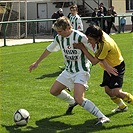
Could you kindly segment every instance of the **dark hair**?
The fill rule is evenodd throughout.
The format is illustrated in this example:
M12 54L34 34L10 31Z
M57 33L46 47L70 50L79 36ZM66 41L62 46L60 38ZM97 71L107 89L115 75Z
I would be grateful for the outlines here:
M105 5L102 3L100 3L100 5Z
M101 28L95 25L91 25L93 26L89 26L86 31L85 34L87 36L89 36L95 39L101 38L99 40L101 43L102 39L103 33Z

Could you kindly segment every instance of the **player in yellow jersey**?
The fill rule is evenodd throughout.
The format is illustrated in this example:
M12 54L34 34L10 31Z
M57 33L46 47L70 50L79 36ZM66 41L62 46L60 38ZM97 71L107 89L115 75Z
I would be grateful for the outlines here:
M77 45L75 42L74 46L77 48L81 49L87 57L92 63L94 65L98 63L101 65L104 70L103 79L103 81L101 85L99 86L105 87L105 91L110 97L112 101L118 105L119 106L115 109L111 111L114 112L118 112L127 111L128 107L124 102L126 102L132 105L133 105L133 96L129 93L122 91L123 77L124 77L125 69L125 63L123 58L121 52L116 43L109 35L102 31L100 27L94 25L89 27L88 27L85 33L88 39L88 45L92 44L94 55L95 53L95 57L91 55L85 47L80 43ZM104 59L105 61L101 63L100 61L103 61ZM106 70L105 71L104 66L106 66Z

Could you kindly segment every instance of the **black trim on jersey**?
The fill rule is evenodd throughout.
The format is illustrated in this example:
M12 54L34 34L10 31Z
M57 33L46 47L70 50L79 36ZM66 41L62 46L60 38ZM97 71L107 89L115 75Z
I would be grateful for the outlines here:
M56 38L55 38L58 43L61 49L60 41L59 43L59 37L57 35Z
M56 39L56 40L59 44L60 45L59 39L57 35L55 39Z
M78 29L77 24L77 17L75 20L75 29L77 30Z
M104 46L104 42L100 42L97 46L97 52L96 50L95 56L98 58L102 51Z
M67 40L67 46L70 46L70 38L66 38Z
M87 67L85 65L85 56L83 52L83 50L81 56L82 67L84 71L88 71ZM82 38L82 36L79 36L78 41L79 42L81 42Z
M88 71L87 67L85 65L85 56L83 52L82 51L81 58L82 62L81 60L82 64L82 67L84 71Z
M81 42L82 36L79 36L78 41L79 42Z
M77 73L79 70L78 66L78 62L76 60L75 63L75 68Z
M76 38L77 33L75 31L74 34L73 39L75 42Z
M70 61L70 72L73 73L74 73L72 69L72 61Z
M62 37L61 37L62 48L64 49L64 44L63 46L64 42L64 38Z
M65 60L67 61L67 64L69 64L70 61L69 60ZM67 66L66 70L68 71L68 65Z

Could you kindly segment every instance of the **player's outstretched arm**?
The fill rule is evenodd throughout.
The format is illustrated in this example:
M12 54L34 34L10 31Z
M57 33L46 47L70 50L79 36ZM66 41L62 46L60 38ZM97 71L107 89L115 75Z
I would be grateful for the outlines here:
M39 63L51 53L52 52L50 52L46 49L42 54L37 60L37 61L30 65L29 70L31 73L33 69L37 68Z
M112 75L110 74L116 75L114 76L118 76L118 72L117 69L109 65L106 61L106 59L102 60L101 63L103 63L105 69L110 76Z
M81 49L89 60L90 60L93 65L95 65L100 61L98 59L89 53L89 52L85 47L83 43L75 43L73 44L75 48Z
M91 55L82 43L75 43L73 44L75 48L81 49L89 60L90 60L93 65L95 65L99 62L103 64L105 69L110 76L112 75L110 74L116 75L114 76L118 76L118 74L117 69L114 68L107 63L105 59L104 60L100 60L95 57Z

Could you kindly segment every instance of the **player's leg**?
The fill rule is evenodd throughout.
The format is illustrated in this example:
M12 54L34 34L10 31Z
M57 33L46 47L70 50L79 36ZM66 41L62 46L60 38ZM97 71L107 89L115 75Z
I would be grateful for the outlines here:
M69 85L71 89L72 87L73 85L74 91L76 89L75 86L76 83L78 83L84 86L84 88L88 88L88 81L90 77L90 76L89 72L79 72L75 74L73 74L73 77L71 74L71 81L73 82L69 82L70 84ZM66 114L71 114L73 109L77 104L75 101L75 104L71 105L69 105L67 111L66 109ZM78 101L80 104L81 105L83 101L80 102ZM79 94L81 94L80 92ZM83 100L82 98L81 100Z
M124 101L132 105L133 105L133 95L132 95L129 93L125 92L125 97L123 99Z
M116 68L118 71L119 75L117 76L112 76L111 79L111 86L110 86L112 89L111 88L113 96L116 96L117 98L121 98L121 100L122 100L132 105L133 105L133 95L132 95L129 93L122 91L123 80L124 76L125 69L125 65L124 61L118 66L116 66ZM123 106L121 111L125 110L123 111L125 111L129 108L126 107L125 109Z
M114 94L115 96L120 98L124 100L122 101L124 101L132 105L133 105L133 95L132 95L129 93L122 91L122 89L120 88L114 88L116 89L112 89L113 96Z
M127 111L128 107L127 106L122 99L118 97L113 94L111 89L107 86L105 86L105 90L106 94L108 94L113 102L119 106L111 111L114 113L117 112Z
M71 81L69 75L70 75L65 69L58 77L55 82L51 88L50 93L60 99L65 101L69 104L70 108L68 111L71 113L74 106L76 106L74 98L68 93L64 90L67 86L69 88L73 88L73 86L75 85L71 84Z
M122 98L117 96L114 92L116 89L117 88L121 88L123 83L123 79L125 70L125 65L124 60L121 64L115 67L117 70L119 74L118 76L111 75L111 77L105 70L104 72L103 79L103 83L100 85L105 87L105 91L110 97L112 101L118 105L118 106L117 108L112 110L112 112L116 113L115 112L125 111L129 108L127 106L122 99Z
M74 104L75 102L74 98L68 93L64 90L64 89L67 87L58 81L55 81L51 88L50 93L60 99L65 101L70 104Z
M84 97L84 93L86 88L82 84L76 83L75 82L74 89L74 96L76 103L77 103L90 113L98 118L98 123L97 121L96 126L97 124L101 124L107 122L111 121L109 119L109 118L106 117L98 108L99 107L95 107L97 106L91 101L85 98Z

